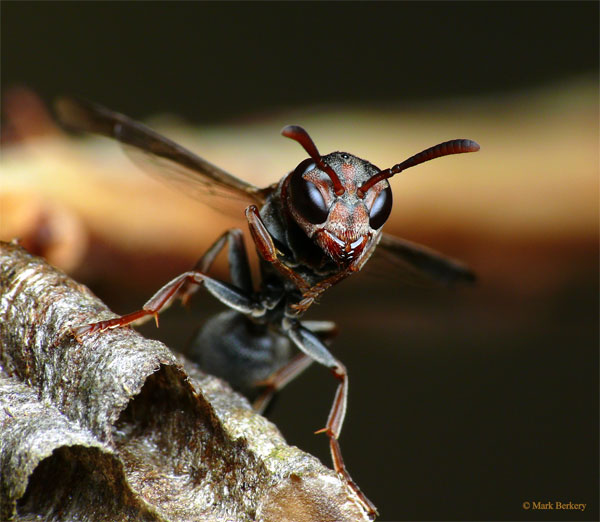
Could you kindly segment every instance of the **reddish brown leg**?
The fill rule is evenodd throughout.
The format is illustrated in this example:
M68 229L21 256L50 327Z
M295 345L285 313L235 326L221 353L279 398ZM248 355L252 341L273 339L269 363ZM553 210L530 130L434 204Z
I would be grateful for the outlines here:
M352 479L346 469L342 459L341 451L338 440L330 437L330 448L334 464L334 468L337 473L343 476L349 487L355 492L364 508L367 511L369 518L374 519L378 513L376 507L360 489L356 483Z
M303 353L300 353L289 361L289 362L264 380L256 383L257 386L265 388L253 404L254 409L262 414L275 393L284 387L313 363L314 359ZM326 343L338 334L338 329L335 323L328 321L303 321L302 324Z
M342 364L338 362L338 366L332 369L333 375L340 381L328 419L326 427L315 433L326 433L329 438L331 455L335 471L342 476L349 486L357 495L370 517L374 518L377 513L376 507L366 496L352 479L345 466L343 460L340 446L338 441L346 411L348 387L348 378L346 369Z
M226 242L229 244L229 262L232 279L233 284L247 291L252 291L252 285L248 261L244 244L243 235L242 230L233 228L223 233L198 261L195 265L192 270L204 273L208 272L218 255L224 247ZM186 284L180 291L180 296L183 304L187 305L192 295L200 289L199 285L193 284Z
M370 241L369 245L363 251L351 264L344 268L341 268L339 272L321 281L315 285L307 289L299 288L303 291L302 299L297 303L290 306L292 312L289 314L292 316L300 316L308 309L323 292L333 286L353 273L360 271L375 249L377 245L377 241Z
M350 267L337 273L309 288L303 292L302 299L297 303L290 305L290 307L293 311L292 315L299 316L305 313L308 309L323 292L343 279L349 276L353 271L351 265Z
M165 310L180 293L181 289L187 284L202 285L215 297L231 308L247 315L257 317L265 313L265 307L254 300L253 296L234 286L212 278L198 271L189 271L172 280L164 286L145 304L142 310L124 316L79 327L73 330L76 337L89 333L125 326L152 316L157 316L161 311Z
M201 284L204 276L198 272L191 271L182 274L165 285L145 304L141 310L116 318L78 327L73 329L74 335L78 337L85 334L104 331L108 329L123 327L135 323L139 324L149 319L153 316L157 318L158 313L164 311L171 303L177 295L181 288L188 283Z
M250 205L246 210L246 216L251 234L258 251L262 258L268 262L272 263L277 270L290 280L303 292L309 289L308 283L292 269L279 260L278 255L280 253L275 246L272 238L262 220L256 205Z
M341 430L346 411L348 388L348 377L346 369L343 364L333 357L321 340L312 332L295 319L286 318L282 323L282 329L301 351L323 365L329 368L339 381L332 407L329 414L326 427L316 433L325 433L329 436L331 453L335 471L345 480L350 488L356 495L369 515L374 517L376 513L375 507L360 490L349 474L344 465L338 440Z
M222 234L197 263L196 268L177 277L162 287L144 306L141 310L113 319L82 326L72 329L76 337L89 333L126 326L134 323L139 324L153 317L158 321L158 314L168 308L175 298L181 297L184 301L203 284L210 293L232 308L251 315L259 315L263 312L262 307L252 300L252 287L249 268L243 242L241 230L231 229ZM229 285L205 275L226 242L230 245L229 258L233 285Z
M313 360L312 358L302 353L300 353L293 358L286 364L278 370L272 374L266 379L257 383L257 386L265 388L253 403L253 408L259 413L263 413L266 407L271 400L274 394L285 386L312 364Z

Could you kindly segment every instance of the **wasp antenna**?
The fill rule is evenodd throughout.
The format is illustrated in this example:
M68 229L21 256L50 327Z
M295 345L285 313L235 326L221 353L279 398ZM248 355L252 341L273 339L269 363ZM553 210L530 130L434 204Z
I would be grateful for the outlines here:
M315 162L321 170L328 174L333 184L335 194L339 196L343 194L345 190L338 176L331 166L324 162L315 144L305 129L297 125L288 125L282 129L281 133L282 135L298 142Z
M379 172L362 185L358 190L359 197L363 197L367 190L383 179L389 178L402 171L430 160L449 155L478 151L480 148L479 144L469 139L456 139L438 144L423 151L392 167Z
M282 135L298 142L302 146L312 159L316 161L316 162L321 161L321 156L315 144L305 129L297 125L288 125L282 129L281 133Z

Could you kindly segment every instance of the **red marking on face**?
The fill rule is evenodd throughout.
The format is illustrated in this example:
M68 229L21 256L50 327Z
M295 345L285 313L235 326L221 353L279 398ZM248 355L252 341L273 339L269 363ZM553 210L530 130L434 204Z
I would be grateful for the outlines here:
M366 207L363 202L350 206L341 201L336 201L330 210L327 227L332 232L339 237L344 237L350 240L354 240L358 237L365 234L368 230L369 214Z
M319 229L316 234L316 241L329 257L339 264L344 265L355 260L360 256L368 242L371 234L368 224L369 217L364 205L360 204L353 207L349 207L340 201L331 209L328 221L323 228Z
M357 191L357 186L355 181L356 175L356 170L354 166L348 163L343 163L341 167L341 171L345 181L344 186L346 190L349 194L353 194Z
M323 250L337 263L341 265L345 265L353 261L359 257L367 244L369 236L362 236L352 241L340 238L325 229L322 229L317 232L317 241Z

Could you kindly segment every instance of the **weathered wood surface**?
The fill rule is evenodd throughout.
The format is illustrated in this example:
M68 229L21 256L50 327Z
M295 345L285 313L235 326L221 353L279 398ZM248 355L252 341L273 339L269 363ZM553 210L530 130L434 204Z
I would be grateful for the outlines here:
M216 378L204 374L191 363L175 355L160 342L148 340L129 328L88 335L78 342L69 331L71 327L114 316L88 289L14 244L0 243L0 520L92 520L309 521L367 520L357 501L332 470L325 468L317 459L287 445L274 425L252 411L249 403Z

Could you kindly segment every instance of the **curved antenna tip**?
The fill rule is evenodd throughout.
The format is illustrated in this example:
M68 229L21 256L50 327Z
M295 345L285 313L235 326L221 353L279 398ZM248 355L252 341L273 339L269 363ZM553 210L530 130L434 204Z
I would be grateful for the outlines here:
M337 174L330 165L324 162L315 144L305 129L297 125L288 125L282 129L281 133L282 135L298 142L315 162L317 166L329 176L333 184L334 191L338 196L344 193L345 190Z
M476 152L480 150L480 145L476 142L472 140L464 140L465 142L465 147L466 151L471 152Z
M300 126L296 125L287 125L281 130L281 134L286 137L293 139L296 139L297 136L303 134L307 134L305 130Z

